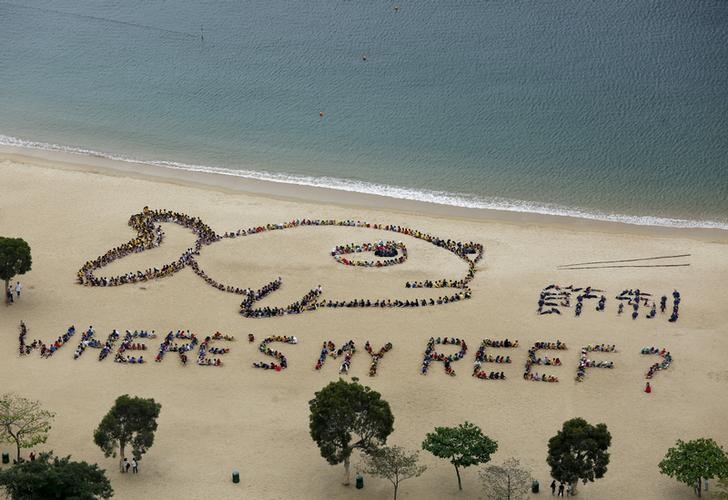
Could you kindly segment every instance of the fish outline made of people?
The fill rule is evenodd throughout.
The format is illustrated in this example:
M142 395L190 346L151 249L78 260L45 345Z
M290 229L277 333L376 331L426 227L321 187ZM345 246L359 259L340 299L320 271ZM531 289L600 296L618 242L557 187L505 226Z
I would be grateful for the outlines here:
M231 231L219 234L199 218L175 211L145 207L143 211L129 217L128 225L138 233L130 240L85 263L77 273L77 283L88 286L117 286L154 280L170 276L189 266L208 285L221 291L241 295L240 314L246 317L263 318L302 313L324 307L344 308L359 307L383 308L398 307L422 307L448 304L471 298L472 292L469 285L478 271L477 265L484 257L483 244L472 242L465 243L432 235L419 230L399 225L370 223L358 220L312 219L295 219L285 223L269 224ZM223 240L253 236L275 230L292 229L299 227L352 227L385 231L424 241L449 252L467 265L467 273L453 278L404 282L404 288L437 288L453 292L434 298L383 298L335 300L325 300L322 295L325 288L319 283L312 284L305 295L284 307L255 307L257 303L283 285L282 278L276 277L257 289L222 283L207 274L197 261L204 248ZM176 260L141 271L131 271L115 276L97 276L95 272L128 256L156 248L163 244L165 236L161 223L172 223L191 230L196 237L194 244L183 252ZM334 246L327 257L345 265L372 268L384 268L403 263L408 257L407 245L394 239ZM376 260L356 259L357 253L374 251Z

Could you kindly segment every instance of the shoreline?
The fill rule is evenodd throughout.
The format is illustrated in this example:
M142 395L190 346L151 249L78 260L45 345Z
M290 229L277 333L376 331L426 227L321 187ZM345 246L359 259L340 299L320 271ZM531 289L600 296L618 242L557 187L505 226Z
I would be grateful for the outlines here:
M718 228L684 227L675 227L656 225L643 225L622 221L612 221L566 215L545 214L490 208L474 208L392 197L387 195L350 191L328 187L313 186L244 177L214 172L197 171L152 164L147 162L106 158L98 155L30 148L2 144L0 148L0 161L9 161L47 168L92 173L110 176L133 178L210 190L251 195L277 200L330 205L360 209L377 210L477 222L493 222L517 225L552 226L567 230L600 232L614 234L630 234L663 237L680 237L720 243L728 243L728 230Z

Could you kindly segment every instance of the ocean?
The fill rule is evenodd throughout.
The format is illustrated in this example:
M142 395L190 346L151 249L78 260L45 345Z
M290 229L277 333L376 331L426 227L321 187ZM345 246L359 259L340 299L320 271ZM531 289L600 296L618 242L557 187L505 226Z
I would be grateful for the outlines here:
M480 0L445 1L311 0L159 1L21 0L0 3L0 143L105 156L179 168L387 195L461 206L568 215L641 224L728 229L728 2L721 0L690 1Z

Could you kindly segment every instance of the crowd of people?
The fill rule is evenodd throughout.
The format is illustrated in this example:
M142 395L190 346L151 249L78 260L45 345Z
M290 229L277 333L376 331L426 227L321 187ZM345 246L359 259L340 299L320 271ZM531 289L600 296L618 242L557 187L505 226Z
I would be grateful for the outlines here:
M95 331L92 325L82 334L79 344L74 352L74 359L78 359L85 351L87 347L99 348L103 347L101 343L98 339L93 338Z
M138 232L136 238L114 248L93 260L87 261L77 273L78 283L90 286L115 286L168 276L188 266L209 285L219 290L246 296L241 305L241 314L246 317L259 318L296 314L321 307L413 307L442 305L470 298L472 294L468 284L475 276L477 263L484 257L483 245L472 242L465 243L437 237L417 230L397 225L372 224L355 220L313 219L296 219L286 223L270 224L229 232L219 235L199 219L179 212L166 210L154 210L144 207L143 212L130 216L129 225ZM286 307L274 307L254 308L255 303L282 285L282 279L278 278L257 291L221 283L210 277L199 265L195 259L202 247L221 240L246 236L274 230L280 230L305 226L335 226L365 228L388 231L417 238L449 251L467 263L468 271L463 279L455 280L442 280L405 283L407 288L460 288L460 292L435 299L362 299L343 301L318 301L322 287L313 288L300 300ZM157 247L163 242L165 235L159 223L174 223L192 230L197 239L192 247L187 249L178 259L159 268L155 267L110 277L95 277L95 271L123 257ZM353 265L379 267L401 262L408 256L405 244L392 241L372 244L337 246L332 253L337 260ZM390 258L382 261L351 261L342 256L348 253L373 250L377 256Z
M673 309L670 318L667 320L670 322L677 322L679 315L679 305L681 301L680 293L675 289L672 294L673 296ZM664 295L661 303L661 307L663 314L665 309L667 299Z
M134 339L147 339L156 338L156 334L153 330L150 332L146 330L135 330L132 332L126 329L124 337L114 358L114 361L122 363L129 362L133 363L144 362L143 356L138 357L124 355L124 351L140 351L148 349L146 345L140 342L134 342ZM78 359L88 348L100 349L98 360L101 361L105 359L114 347L114 345L121 335L115 328L104 343L94 337L95 333L93 326L89 326L89 328L83 333L80 341L74 353L74 359Z
M407 249L403 242L389 241L381 241L374 243L349 244L335 247L331 252L332 257L338 262L346 265L368 267L384 267L403 263L407 258ZM362 252L373 252L375 256L387 258L387 260L378 260L374 261L364 260L353 260L344 256L354 253L360 253ZM397 256L401 251L401 255Z
M587 368L613 368L614 366L613 361L598 361L588 359L588 352L616 352L616 345L607 345L603 344L591 345L592 344L582 347L579 364L577 370L576 381L579 382L583 381Z
M605 344L597 344L593 345L589 344L584 348L590 352L616 352L616 345L612 344L613 345Z
M256 368L268 369L272 369L276 371L280 371L287 368L287 359L283 353L279 351L271 349L268 345L272 342L279 342L291 344L298 344L298 339L294 336L287 336L276 335L272 336L269 336L263 339L258 348L259 351L268 356L274 357L279 362L254 362L252 366Z
M154 331L150 332L143 330L140 331L136 330L132 332L127 329L119 347L119 348L114 357L114 362L122 363L141 364L145 362L143 355L136 356L123 354L128 351L146 350L146 345L138 342L134 342L134 340L139 338L152 339L156 338L156 334Z
M208 353L220 355L230 352L228 348L223 348L211 347L210 345L213 340L212 336L207 336L200 344L198 351L197 364L201 366L216 366L218 367L224 365L220 357L212 358L207 357Z
M31 343L27 343L27 338L28 330L26 324L21 320L19 327L19 353L21 356L25 355L29 355L32 351L40 346L41 342L40 340L35 340Z
M197 363L204 366L222 366L222 361L218 358L208 358L207 354L220 355L228 353L230 349L210 345L211 342L220 340L233 341L234 336L218 332L205 338L203 342L199 342L195 334L188 331L179 330L168 332L160 346L154 361L161 362L166 352L178 352L183 365L187 363L187 352L192 351L199 344ZM155 331L139 330L126 330L121 342L114 355L114 362L136 364L147 362L141 351L147 351L147 345L137 340L142 339L153 339L157 337ZM57 338L52 344L48 345L39 340L34 340L31 344L27 342L28 329L25 323L21 320L19 336L19 355L28 355L34 350L40 350L41 357L48 358L69 341L76 331L75 326L70 326L65 333ZM82 333L81 339L74 352L74 359L78 359L88 348L100 349L98 360L103 361L115 348L115 344L122 336L115 328L103 343L95 337L94 326L89 326L87 330ZM178 341L184 341L181 345Z
M70 340L70 339L75 333L75 328L72 324L65 333L58 337L56 341L47 347L45 343L41 343L40 348L40 353L42 357L48 358L52 356L57 350Z
M600 292L604 291L588 286L584 288L571 285L565 287L561 287L555 284L550 284L543 289L540 293L537 312L541 315L548 314L561 314L560 307L571 307L571 295L576 294L575 316L580 316L581 314L584 300L597 298L596 292ZM602 295L597 306L597 311L603 311L606 297Z
M302 299L284 307L267 306L253 309L252 305L256 299L249 298L241 303L241 313L244 317L257 318L266 318L300 313L325 307L334 308L403 308L432 306L446 304L471 298L471 290L467 289L449 296L441 296L436 299L377 299L373 301L369 299L333 300L315 300L324 292L320 285L307 293Z
M439 280L434 281L430 280L406 282L405 285L406 288L464 288L467 286L467 282L463 280L458 280L443 279Z
M211 339L217 341L221 340L228 341L234 341L235 339L236 338L232 335L224 334L220 333L222 332L216 331L216 333L211 336Z
M344 355L344 358L339 368L339 373L348 373L351 364L352 358L356 351L354 340L349 340L339 348L337 348L334 342L330 340L323 342L319 357L314 367L316 370L320 370L326 362L327 357L331 357L335 359Z
M657 371L666 370L671 365L672 361L672 357L669 351L665 348L659 349L653 346L649 347L643 347L641 350L641 354L648 355L657 355L663 358L661 362L651 365L646 374L646 378L651 379Z
M533 347L529 348L523 376L524 380L552 382L558 382L558 378L552 375L540 374L533 371L533 365L537 366L541 365L548 366L561 366L561 359L557 357L551 358L547 357L541 358L536 356L536 352L540 350L566 350L566 344L558 340L554 343L550 342L536 342Z
M640 303L646 307L650 307L650 312L645 316L649 319L655 318L656 312L656 305L654 301L652 301L652 294L645 292L641 292L640 289L626 289L616 296L616 299L621 301L620 306L618 310L618 314L622 314L623 310L623 305L625 302L632 307L632 319L636 320L639 314Z
M598 299L596 311L601 312L605 311L606 296L602 294L598 296L595 292L604 292L590 286L585 288L575 287L571 285L563 287L554 284L550 284L541 291L539 296L537 313L541 315L554 314L562 315L561 308L571 307L571 296L576 293L575 316L581 315L585 299ZM652 294L644 292L639 289L625 289L615 298L620 301L617 311L618 316L624 313L625 304L632 307L632 320L638 319L640 305L651 308L645 317L651 319L657 316L657 306L652 298ZM677 321L679 314L680 294L676 289L673 293L673 311L668 321L673 322ZM663 314L667 307L667 296L662 296L660 303L660 309Z
M518 340L512 342L508 339L502 340L498 340L484 339L481 343L475 357L474 367L472 375L480 379L491 380L505 380L505 376L504 372L492 371L489 373L481 369L482 363L486 362L493 363L511 363L510 356L497 355L495 356L485 354L488 347L499 348L514 348L518 347Z
M161 362L167 352L177 352L183 365L186 365L188 358L186 353L194 349L199 342L195 334L188 331L178 330L175 332L171 331L165 336L164 340L160 346L159 351L155 358L155 362ZM176 341L182 341L185 342L181 344Z
M113 329L111 334L108 337L106 341L101 348L98 359L100 361L104 360L108 355L111 351L115 343L120 337L120 333L115 329ZM88 347L92 346L90 343Z
M19 355L21 356L29 354L36 346L37 341L33 341L31 345L27 344L27 338L28 330L26 324L21 320L19 327Z
M30 343L27 342L28 329L25 323L21 320L19 330L19 353L21 356L28 355L35 350L40 350L40 355L45 358L49 358L60 348L65 344L69 342L70 338L75 334L75 326L70 326L65 333L58 337L54 342L49 345L40 340L34 340Z
M218 235L198 218L191 217L183 213L166 210L154 210L144 207L142 213L132 215L129 220L128 225L137 231L137 237L128 242L111 249L103 255L86 262L77 273L78 282L85 285L96 286L115 286L143 281L167 276L177 272L185 267L190 261L193 254L198 253L201 247L221 239ZM154 267L113 277L96 277L93 272L114 261L135 253L158 247L164 239L164 233L158 223L163 222L175 223L192 230L198 237L193 248L189 248L175 261L164 265L160 268Z
M383 356L393 348L392 342L387 342L379 351L375 353L368 339L365 344L365 349L367 353L371 356L371 361L369 371L369 376L375 376L377 371L379 361L383 358Z
M374 308L415 307L422 307L440 305L467 299L471 298L471 292L468 288L463 291L449 296L441 296L436 299L431 298L427 299L407 299L403 300L399 299L377 299L373 301L370 299L357 299L337 301L327 300L315 304L316 307L349 308L359 308L370 307Z
M256 293L249 295L240 305L241 309L240 313L245 317L254 318L270 317L281 316L291 314L298 314L307 310L314 310L317 306L316 299L322 294L322 288L320 285L305 294L301 299L292 303L284 307L268 306L260 308L253 308L253 303L271 292L272 290L265 291L261 294ZM279 279L266 285L265 289L274 284L277 289L280 285Z
M143 357L143 355L139 355L138 357L131 355L126 356L119 353L117 353L114 358L114 361L119 363L142 364L146 362Z
M439 361L443 363L445 373L451 376L455 376L455 372L452 366L452 362L462 359L465 355L467 351L467 345L464 339L453 337L431 337L428 341L424 355L421 370L421 374L426 375L431 361ZM434 350L436 345L453 345L461 347L458 352L447 356Z
M623 310L623 303L625 302L632 307L632 320L637 319L640 305L650 308L650 312L645 315L646 318L651 319L657 315L657 304L650 293L643 292L639 289L624 289L616 298L621 301L619 312L621 314ZM673 298L673 307L669 322L676 322L679 316L679 305L681 300L679 291L674 290L672 294ZM667 308L667 303L668 297L664 294L660 300L660 312L664 314Z

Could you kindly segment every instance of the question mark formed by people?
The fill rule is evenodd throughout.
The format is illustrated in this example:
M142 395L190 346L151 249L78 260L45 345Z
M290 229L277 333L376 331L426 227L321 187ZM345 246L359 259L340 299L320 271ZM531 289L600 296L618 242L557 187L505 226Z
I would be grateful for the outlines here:
M657 371L666 370L672 362L672 357L669 351L664 346L661 350L655 347L643 347L640 354L647 355L657 355L663 358L661 362L652 364L647 371L645 378L648 379L652 379L654 375ZM649 380L646 384L644 391L651 394L652 390Z

